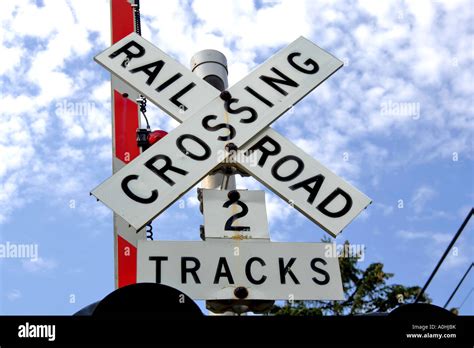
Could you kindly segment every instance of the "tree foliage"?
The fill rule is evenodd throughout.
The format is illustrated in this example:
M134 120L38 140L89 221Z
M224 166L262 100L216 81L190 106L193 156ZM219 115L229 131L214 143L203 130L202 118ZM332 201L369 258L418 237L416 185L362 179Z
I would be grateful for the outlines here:
M393 277L393 273L386 273L383 268L385 266L381 263L372 263L364 270L359 268L357 264L359 257L355 256L341 255L339 259L344 294L346 299L342 301L288 301L282 306L275 305L270 312L275 315L308 316L333 315L346 315L365 314L379 312L387 313L403 303L412 303L421 290L420 286L406 286L398 284L387 284L388 280ZM419 302L431 303L429 297L425 294ZM351 246L347 240L344 244L344 251ZM323 240L323 242L329 242L329 240Z

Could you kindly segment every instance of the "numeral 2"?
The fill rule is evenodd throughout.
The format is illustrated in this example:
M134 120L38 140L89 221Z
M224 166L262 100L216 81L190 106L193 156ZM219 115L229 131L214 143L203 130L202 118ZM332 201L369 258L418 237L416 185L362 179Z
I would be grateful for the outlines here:
M238 193L233 195L229 195L229 200L224 203L223 206L225 208L229 208L232 204L236 204L241 207L242 211L233 215L226 221L224 230L228 231L246 231L246 232L250 231L250 226L233 226L234 221L247 215L249 211L248 207L245 203L240 201L240 196ZM236 192L238 191L233 191Z

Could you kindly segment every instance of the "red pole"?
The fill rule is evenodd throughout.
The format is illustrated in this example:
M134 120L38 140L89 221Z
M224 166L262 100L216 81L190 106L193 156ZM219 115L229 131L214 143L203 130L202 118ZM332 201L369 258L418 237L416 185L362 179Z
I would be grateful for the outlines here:
M136 131L140 126L140 119L139 108L134 98L136 94L113 76L112 77L112 128L113 158L113 172L116 172L141 153L136 140ZM120 217L114 214L114 248L115 270L115 284L116 288L136 283L137 267L137 239L146 239L145 231L137 233ZM112 44L120 40L135 30L134 10L129 0L111 0L111 38Z

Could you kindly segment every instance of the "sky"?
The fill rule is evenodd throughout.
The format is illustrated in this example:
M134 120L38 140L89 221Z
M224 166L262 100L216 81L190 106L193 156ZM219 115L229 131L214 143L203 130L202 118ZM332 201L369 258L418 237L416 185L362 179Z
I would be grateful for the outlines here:
M347 241L365 247L364 260L358 265L363 268L374 262L383 262L385 271L395 274L388 282L422 287L472 206L474 198L473 132L474 52L474 1L375 1L254 0L224 1L204 0L187 1L141 0L142 36L187 67L194 52L210 48L222 51L228 59L230 86L278 51L302 35L343 61L344 66L271 126L372 199L373 203L334 240L338 245ZM70 315L114 290L112 212L88 193L112 174L110 75L92 59L110 45L109 1L101 0L0 1L0 244L33 245L38 257L0 257L0 315ZM238 187L265 190L271 241L286 242L319 242L326 233L254 179L238 179ZM474 221L470 222L426 291L436 305L443 305L473 260ZM155 238L166 240L199 240L199 225L203 223L194 189L153 221ZM460 313L474 315L474 275L471 271L449 306L460 307ZM147 114L153 129L173 130L178 123L149 102Z

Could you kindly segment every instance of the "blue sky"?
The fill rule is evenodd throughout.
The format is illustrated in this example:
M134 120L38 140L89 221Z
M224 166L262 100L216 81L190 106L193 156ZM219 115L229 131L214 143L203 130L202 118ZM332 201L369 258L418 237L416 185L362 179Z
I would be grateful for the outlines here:
M186 66L194 53L209 47L222 51L229 61L229 80L232 85L276 51L303 35L345 62L345 66L274 124L274 128L373 199L373 204L342 232L335 242L347 240L367 247L362 268L373 262L383 262L387 271L395 274L392 282L407 285L423 285L472 205L474 197L473 176L474 6L471 1L256 1L162 1L142 0L142 35ZM88 195L90 191L111 174L110 82L108 73L91 59L110 45L109 5L107 1L25 1L2 1L0 43L0 243L33 244L38 245L38 259L0 258L0 314L70 314L111 292L114 287L112 217L110 210ZM266 196L271 238L276 241L318 242L326 233L267 190ZM154 221L154 231L160 240L198 240L201 217L193 190ZM471 221L427 291L435 304L442 306L473 259L473 225ZM170 131L178 124L151 104L148 113L153 128ZM473 288L474 275L472 271L451 302L451 306L459 306ZM474 314L474 295L470 295L460 310L462 314ZM254 189L262 188L254 179L239 180L239 186ZM63 103L73 103L78 110L61 112Z

